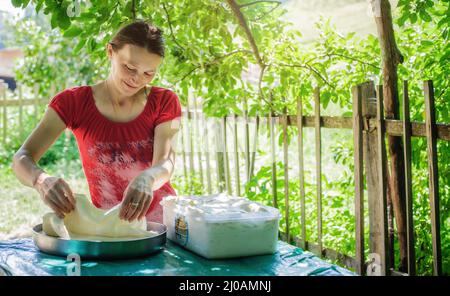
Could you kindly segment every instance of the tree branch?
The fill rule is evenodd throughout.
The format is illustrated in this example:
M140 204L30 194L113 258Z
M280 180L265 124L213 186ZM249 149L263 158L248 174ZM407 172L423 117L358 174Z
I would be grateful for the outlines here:
M261 1L255 1L247 3L240 5L238 5L238 8L242 8L252 5L262 3L277 3L279 5L282 3L279 1L263 0L259 0Z
M221 56L216 57L211 61L205 64L203 64L197 65L181 78L171 85L171 87L172 87L177 84L183 80L195 71L206 66L206 67L217 63L220 60L228 57L238 53L243 53L252 54L252 52L248 50L243 49L240 49L227 53Z
M133 20L137 19L136 18L136 11L135 4L135 0L132 0L132 4L131 9Z
M167 19L170 31L170 34L175 44L183 50L185 50L183 46L180 45L175 37L173 30L172 24L170 18L170 16L166 7L165 3L162 3L163 8L165 12Z
M399 105L398 84L398 77L397 68L398 64L403 62L403 58L397 46L395 39L395 35L390 2L387 0L370 0L373 11L378 34L382 58L383 96L385 115L386 119L400 119ZM400 263L399 270L406 273L408 266L407 259L408 253L411 249L408 250L407 242L406 229L407 229L405 180L403 145L401 137L388 136L388 156L391 161L389 163L390 170L388 178L388 189L387 200L392 201L397 229L400 253ZM395 266L391 266L394 248L386 249L383 245L384 236L374 238L382 247L373 251L382 253L382 274L387 273L391 267L396 268ZM434 270L435 274L440 274L441 266L434 265ZM440 252L439 245L438 248L433 248L434 255Z
M443 96L449 87L448 85L443 89L441 90L439 95L437 96L439 100L444 98L443 97Z
M272 108L273 106L272 102L266 100L262 94L262 81L266 67L268 66L266 65L263 66L265 67L262 67L260 72L258 84L258 88L260 96L260 100L261 99L265 102Z
M217 61L228 57L237 53L243 53L252 54L252 51L243 49L239 49L231 52L215 58L214 60L206 64L208 65L216 63Z
M365 62L359 59L348 56L342 54L334 53L327 53L326 56L340 56L360 63L363 64L370 66L379 70L381 70L381 67L378 66L370 63Z
M259 97L263 100L267 102L264 98L263 92L262 91L261 84L263 77L264 71L267 65L265 63L262 59L257 46L255 40L247 23L244 16L240 10L240 7L235 0L227 0L227 1L231 8L240 25L243 29L252 48L253 52L258 64L261 68L259 80ZM251 4L249 3L244 5L247 6ZM253 4L257 3L261 1L251 3Z
M257 46L253 36L240 9L239 5L237 4L235 0L227 0L227 1L236 17L241 27L243 28L249 42L251 46L257 61L260 66L262 67L265 65L261 57Z
M262 15L259 17L252 20L253 21L258 21L260 20L271 13L281 5L281 3L278 3L278 4L267 12Z
M290 64L280 63L276 65L282 66L289 67L303 68L309 70L314 73L322 80L333 89L335 89L335 87L315 68L308 64L303 65L299 64Z
M357 58L356 58L342 54L336 53L331 53L327 52L326 54L319 56L320 58L325 57L338 56L346 58L353 61L359 62L359 63L373 67L379 70L381 70L381 67L377 66L377 65L366 62L363 61ZM304 64L308 64L312 61L318 58L316 57L314 57L310 59ZM294 53L296 52L292 46L290 44L289 47ZM372 59L374 59L373 57Z

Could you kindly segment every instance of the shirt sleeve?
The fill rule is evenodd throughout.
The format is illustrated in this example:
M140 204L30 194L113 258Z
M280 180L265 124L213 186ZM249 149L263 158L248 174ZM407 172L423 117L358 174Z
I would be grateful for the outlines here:
M181 105L178 96L173 92L169 90L166 93L162 98L160 105L161 105L159 114L158 115L155 121L155 127L160 124L167 121L174 120L179 120L181 117Z
M74 114L76 114L74 100L73 96L69 90L64 90L53 97L47 106L56 111L56 112L68 128L72 130L75 126L74 121Z

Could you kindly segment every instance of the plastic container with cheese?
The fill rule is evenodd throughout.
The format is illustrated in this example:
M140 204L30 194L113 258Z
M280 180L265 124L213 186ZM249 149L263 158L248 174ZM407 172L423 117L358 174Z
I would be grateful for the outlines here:
M167 227L167 237L178 244L204 257L211 259L239 257L268 254L272 254L276 251L280 214L278 209L260 204L242 197L230 196L222 194L205 196L166 196L161 203L163 210L163 222Z

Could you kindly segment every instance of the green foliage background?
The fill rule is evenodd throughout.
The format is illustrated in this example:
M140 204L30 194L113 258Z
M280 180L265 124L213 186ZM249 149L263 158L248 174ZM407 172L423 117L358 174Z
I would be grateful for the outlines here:
M351 116L352 105L350 88L369 79L381 84L381 55L377 36L358 37L353 33L341 35L328 20L322 19L317 25L320 33L311 45L297 42L302 33L288 28L289 23L283 19L284 9L269 10L274 6L262 3L242 8L266 67L259 86L243 79L242 74L252 64L258 64L246 36L226 2L209 0L177 1L147 0L134 1L100 0L80 1L80 15L68 17L67 8L75 1L63 0L11 0L16 7L34 5L36 12L44 13L44 22L38 25L32 18L21 20L10 29L16 33L10 43L25 49L25 58L16 70L18 82L31 88L36 84L41 97L51 97L57 91L73 85L92 84L106 76L108 65L104 52L105 45L121 25L133 19L133 4L136 17L149 20L164 30L168 51L161 70L152 83L175 90L185 105L189 90L195 96L203 98L204 113L208 116L215 117L233 113L243 114L244 100L248 103L250 115L269 113L268 94L272 91L274 111L280 113L286 106L290 114L295 114L297 97L302 96L306 115L311 115L313 104L311 99L313 88L318 85L321 89L321 103L326 115ZM436 90L436 117L438 122L449 123L449 23L449 1L416 0L412 1L400 0L397 8L393 9L397 43L406 60L399 67L399 81L408 80L410 87L411 120L424 122L424 104L421 81L432 79ZM324 188L324 240L326 246L350 255L354 255L353 172L352 137L333 136L329 156L334 165L345 169L338 178L329 179L326 170L321 177ZM426 154L426 139L413 139L413 185L417 264L419 274L432 274L432 257L430 216ZM441 204L442 246L445 273L450 274L450 142L438 141ZM62 135L40 161L41 166L50 167L61 159L80 168L78 150L74 138ZM271 170L268 162L257 168L252 180L245 185L247 197L271 205ZM7 171L13 154L20 146L27 132L32 131L37 120L31 113L21 136L13 123L6 144L0 152L3 170ZM312 242L316 239L315 177L312 169L305 172L307 208L307 231ZM299 235L299 190L296 176L290 176L289 184L292 200L290 224L295 235ZM173 183L181 193L204 193L198 181L189 183L181 177L176 177ZM282 163L278 162L278 198L280 209L284 208L283 174ZM283 216L280 227L284 230L285 222ZM52 90L49 86L56 83L57 90ZM268 152L260 150L260 156ZM238 4L252 2L245 0ZM368 235L366 226L366 243Z

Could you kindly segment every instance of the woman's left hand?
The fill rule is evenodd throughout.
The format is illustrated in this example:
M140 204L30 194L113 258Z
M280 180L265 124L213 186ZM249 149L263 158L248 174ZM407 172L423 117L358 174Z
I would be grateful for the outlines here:
M126 220L130 222L136 219L140 219L144 217L148 210L152 201L153 197L153 192L152 188L154 183L154 178L145 174L146 173L141 173L130 182L126 189L124 193L124 197L119 215L119 218Z

